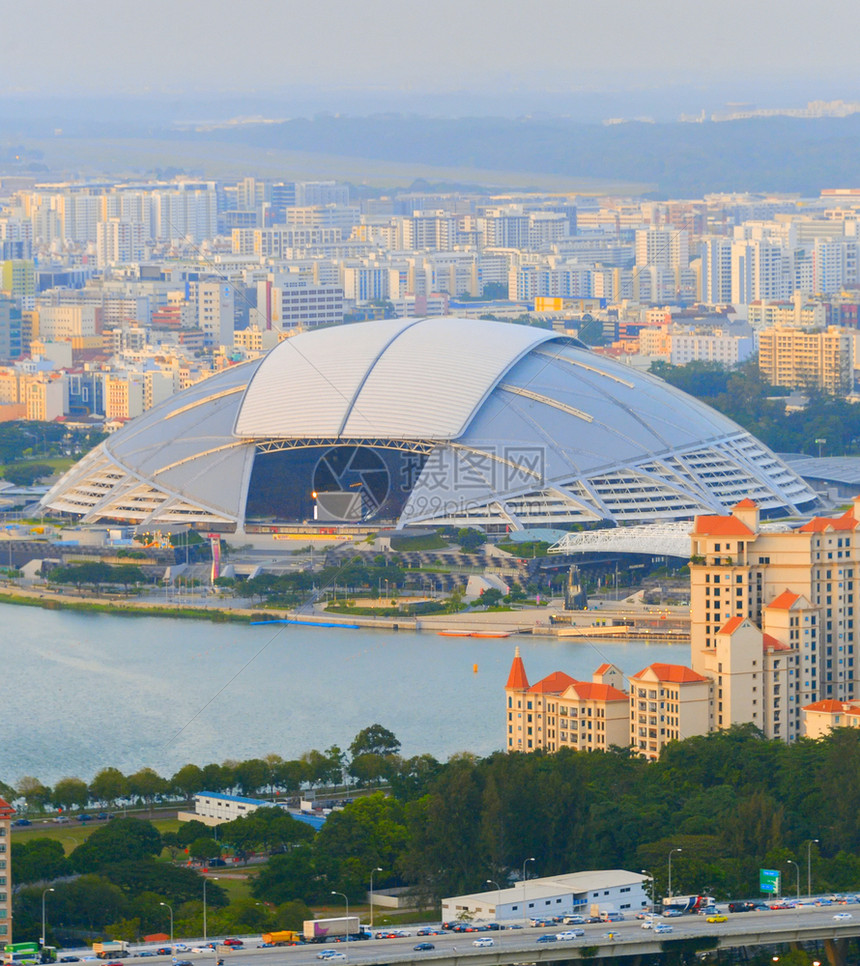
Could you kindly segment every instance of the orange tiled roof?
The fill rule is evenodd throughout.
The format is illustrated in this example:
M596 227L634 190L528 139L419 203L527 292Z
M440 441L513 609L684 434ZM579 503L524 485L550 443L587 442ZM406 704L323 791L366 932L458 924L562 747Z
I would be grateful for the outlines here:
M802 710L829 713L836 713L852 711L860 711L859 707L840 702L834 699L824 699L806 706Z
M735 505L734 509L755 509L757 506L757 504L749 498L745 498L737 504Z
M696 517L693 531L693 535L730 536L736 536L740 537L753 536L753 532L742 521L732 516L705 515Z
M809 521L800 528L800 532L822 532L828 529L832 529L836 531L849 531L858 528L858 522L853 515L854 511L852 507L840 517L836 518L816 517Z
M786 589L769 604L765 607L772 609L787 610L800 599L800 596Z
M561 694L568 686L580 684L577 680L562 672L556 671L541 680L529 688L530 693L542 693Z
M7 819L12 817L15 813L14 808L7 802L4 799L0 798L0 819Z
M766 651L770 649L781 651L790 651L793 649L791 646L780 641L771 635L765 633L763 636L763 650Z
M734 616L727 621L720 628L718 632L722 634L731 634L741 625L746 618L742 616Z
M605 662L599 666L594 673L597 674L603 674L610 670L612 665L608 662Z
M517 645L505 689L527 690L529 685L522 659L521 659L519 647Z
M704 676L699 674L686 666L680 665L660 663L654 663L632 677L638 679L649 670L653 671L658 680L673 683L684 683L703 682L709 680Z
M610 685L602 684L591 682L577 682L574 686L576 692L579 697L584 700L613 701L625 701L629 700L629 696L624 692Z

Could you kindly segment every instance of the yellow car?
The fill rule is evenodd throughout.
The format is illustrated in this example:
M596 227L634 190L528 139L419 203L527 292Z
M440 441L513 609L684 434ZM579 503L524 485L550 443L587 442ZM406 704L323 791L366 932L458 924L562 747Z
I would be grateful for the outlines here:
M709 923L721 923L727 921L727 916L723 914L715 914L707 917L706 921Z

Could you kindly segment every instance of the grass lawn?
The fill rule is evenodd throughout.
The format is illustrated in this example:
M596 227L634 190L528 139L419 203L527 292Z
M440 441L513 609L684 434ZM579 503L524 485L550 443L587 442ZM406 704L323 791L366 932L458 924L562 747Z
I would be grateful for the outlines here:
M61 842L67 855L88 838L95 829L101 827L107 823L94 821L83 825L73 822L45 827L15 827L13 834L13 842L23 843L36 839L52 839ZM180 827L177 819L156 819L152 822L160 832L175 831Z
M7 468L18 468L25 467L31 464L38 464L50 466L56 474L61 474L71 467L78 460L70 457L33 457L28 459L17 461L4 465L0 464L0 475L1 477Z
M218 886L222 888L226 892L231 903L237 901L251 898L250 886L251 884L251 879L239 878L234 878L221 875L218 878Z

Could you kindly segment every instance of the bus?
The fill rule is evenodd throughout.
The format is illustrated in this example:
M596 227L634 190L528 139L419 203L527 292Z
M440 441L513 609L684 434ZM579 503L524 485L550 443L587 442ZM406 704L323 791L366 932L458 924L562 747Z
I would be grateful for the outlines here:
M27 943L5 944L3 952L3 966L37 966L56 962L56 947L48 946L40 947L38 943Z

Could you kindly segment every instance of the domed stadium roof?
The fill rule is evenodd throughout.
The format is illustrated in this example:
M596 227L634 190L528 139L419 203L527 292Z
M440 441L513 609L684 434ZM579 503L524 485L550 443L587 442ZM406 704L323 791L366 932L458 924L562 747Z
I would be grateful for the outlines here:
M815 501L814 492L762 444L726 417L659 380L593 353L577 341L541 328L452 317L369 322L308 332L283 341L260 360L231 368L163 402L110 437L68 472L42 500L45 508L77 514L88 520L119 519L142 523L192 522L241 528L248 521L335 518L392 521L401 526L420 523L507 524L515 528L604 519L625 522L688 518L700 512L721 512L749 496L766 512L793 512ZM320 493L330 494L323 517L318 517Z

